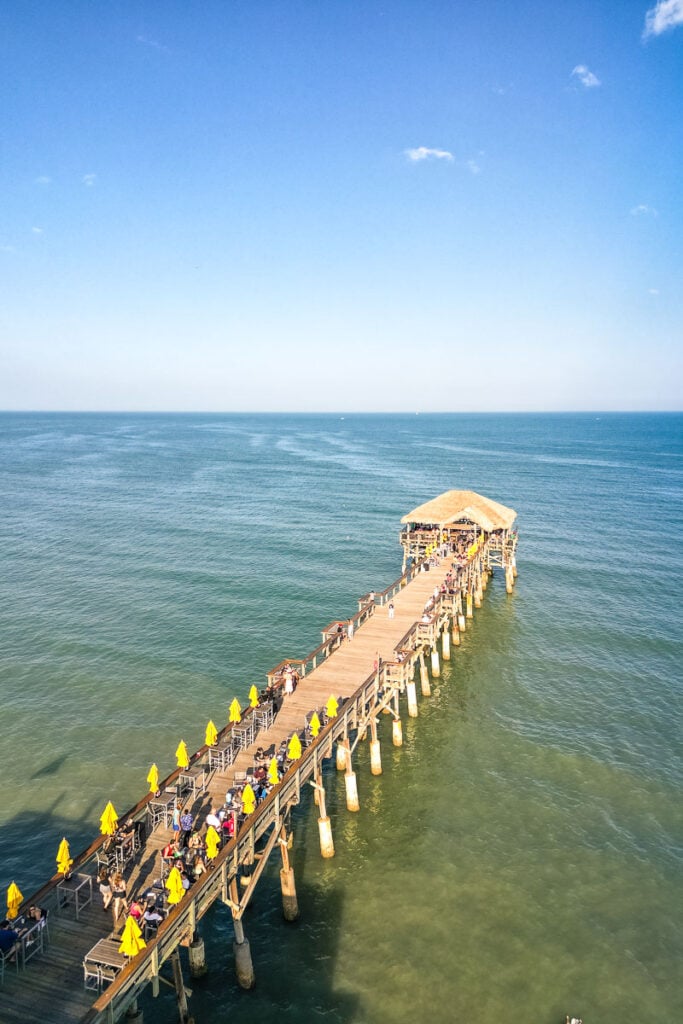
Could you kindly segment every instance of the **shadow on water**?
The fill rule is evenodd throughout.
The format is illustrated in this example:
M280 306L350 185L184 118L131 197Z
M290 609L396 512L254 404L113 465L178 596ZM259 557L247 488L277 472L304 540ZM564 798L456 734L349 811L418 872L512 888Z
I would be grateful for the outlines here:
M245 934L249 940L256 979L254 990L244 991L237 984L233 949L234 933L230 911L217 903L203 920L199 928L205 942L207 973L202 979L190 979L185 951L181 950L184 978L192 993L189 1002L190 1012L197 1024L208 1024L230 1020L231 1024L272 1024L324 1018L337 1024L350 1024L363 1020L360 999L351 992L340 990L335 983L335 968L344 897L343 889L296 881L300 915L298 922L288 923L283 919L278 876L279 862L275 857L260 880L252 902L243 919ZM162 984L159 998L153 999L149 988L139 1001L148 1024L163 1024L177 1020L175 992ZM162 972L170 978L169 967Z
M17 813L5 824L0 832L0 861L3 879L0 883L0 889L5 889L11 880L16 880L24 896L29 897L31 893L42 887L55 874L57 849L63 837L67 837L72 855L76 855L87 848L96 837L92 825L92 815L100 806L100 801L95 801L86 808L82 816L75 820L60 812L61 808L67 805L69 797L67 793L60 793L54 799L51 807L38 813L28 810ZM26 842L27 835L31 841Z
M31 781L43 777L47 777L58 771L65 763L68 759L68 754L65 754L38 768L30 777Z

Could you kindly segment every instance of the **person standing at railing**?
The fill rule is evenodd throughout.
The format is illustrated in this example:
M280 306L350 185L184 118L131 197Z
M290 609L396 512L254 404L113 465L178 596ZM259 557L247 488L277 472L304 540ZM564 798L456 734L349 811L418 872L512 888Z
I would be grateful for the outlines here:
M390 602L388 606L388 616L389 620L394 618L394 606L393 602Z

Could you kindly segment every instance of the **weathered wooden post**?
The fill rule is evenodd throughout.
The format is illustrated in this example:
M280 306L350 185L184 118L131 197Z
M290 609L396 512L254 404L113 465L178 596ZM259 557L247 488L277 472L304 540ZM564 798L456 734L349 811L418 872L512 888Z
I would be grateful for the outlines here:
M370 742L370 752L371 774L378 775L382 774L381 752L380 743L377 732L377 718L373 715L370 720L371 741Z
M345 746L346 764L345 783L347 810L355 812L360 810L356 775L352 767L350 742L347 736L344 742Z
M288 850L288 840L285 826L283 824L278 842L279 842L282 860L282 867L280 871L280 876L283 911L283 915L286 921L295 921L299 915L299 911L295 883L294 871L290 864Z
M143 1024L143 1011L138 1006L137 1000L135 998L126 1011L125 1020L130 1024Z
M419 655L419 669L422 695L427 696L431 696L431 688L423 650L420 650Z
M179 953L177 947L170 956L171 962L179 1014L180 1024L189 1024L190 1019L187 1001L187 994L184 983Z
M450 633L447 621L444 626L442 637L442 656L444 661L448 661L451 657L450 646Z
M406 683L406 692L409 717L418 717L418 711L416 693L416 685L414 679L410 678Z
M432 677L435 678L439 677L441 673L440 670L439 653L436 638L431 651L431 665Z
M235 935L233 946L235 960L237 981L241 988L248 990L254 987L255 979L249 942L244 933L239 906L239 900L236 880L234 876L230 881L231 908Z
M337 742L336 755L336 769L343 772L346 768L346 750L344 745L345 741L345 737L341 737Z
M452 631L452 642L454 646L460 646L460 633L458 624L458 620L455 614L453 618Z
M326 812L325 792L321 776L319 776L319 781L314 783L318 796L318 801L319 815L318 821L321 855L324 858L332 858L335 854L333 839L330 820Z
M190 974L192 978L198 978L207 973L204 942L197 929L193 933L188 950Z
M392 742L394 746L399 747L403 745L402 728L402 722L399 716L394 716L392 723Z
M429 687L429 674L427 671L427 667L425 664L425 654L424 650L421 650L418 658L420 666L420 686L424 694L425 690L425 686L431 694Z
M512 566L508 565L505 570L506 586L506 593L511 594L513 590L514 584L514 578Z
M468 590L466 601L466 619L473 619L473 599L472 592Z

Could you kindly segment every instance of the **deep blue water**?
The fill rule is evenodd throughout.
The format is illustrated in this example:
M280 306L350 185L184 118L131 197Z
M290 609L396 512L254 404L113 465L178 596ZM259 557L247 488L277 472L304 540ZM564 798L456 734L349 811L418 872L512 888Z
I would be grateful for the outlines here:
M646 414L381 416L0 414L0 674L3 781L0 841L3 889L14 878L26 894L52 873L57 844L66 833L74 850L89 843L106 800L123 809L143 794L150 761L170 771L179 738L198 747L208 718L224 722L229 704L283 657L306 653L319 642L319 627L354 610L359 594L384 587L400 573L399 519L407 510L450 487L477 490L519 511L519 584L510 598L495 579L474 624L416 721L405 722L406 746L397 752L385 744L384 774L377 780L360 766L361 813L347 815L335 775L329 779L337 855L330 863L319 859L315 815L304 805L297 823L294 855L302 917L294 927L281 922L276 872L266 873L244 924L252 946L259 987L247 995L234 986L229 916L217 909L206 926L211 972L191 1000L197 1020L280 1022L320 1019L346 1023L554 1021L579 1011L587 1024L682 1020L679 974L681 951L681 690L683 579L683 416ZM144 1005L147 1022L174 1020L173 994Z

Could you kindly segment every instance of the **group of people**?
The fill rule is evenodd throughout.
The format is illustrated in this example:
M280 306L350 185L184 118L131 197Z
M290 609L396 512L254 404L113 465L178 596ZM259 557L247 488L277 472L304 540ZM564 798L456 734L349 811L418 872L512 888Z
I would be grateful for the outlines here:
M9 959L13 959L16 954L16 947L22 936L38 923L44 928L47 921L47 909L32 904L24 916L12 922L6 919L0 922L0 952Z
M138 924L147 924L156 928L163 917L157 906L157 897L153 894L149 894L142 899L133 898L129 903L127 895L127 886L122 873L117 870L111 874L106 866L101 866L98 876L99 890L103 900L103 909L105 913L112 907L114 927L116 927L121 916L134 918Z

